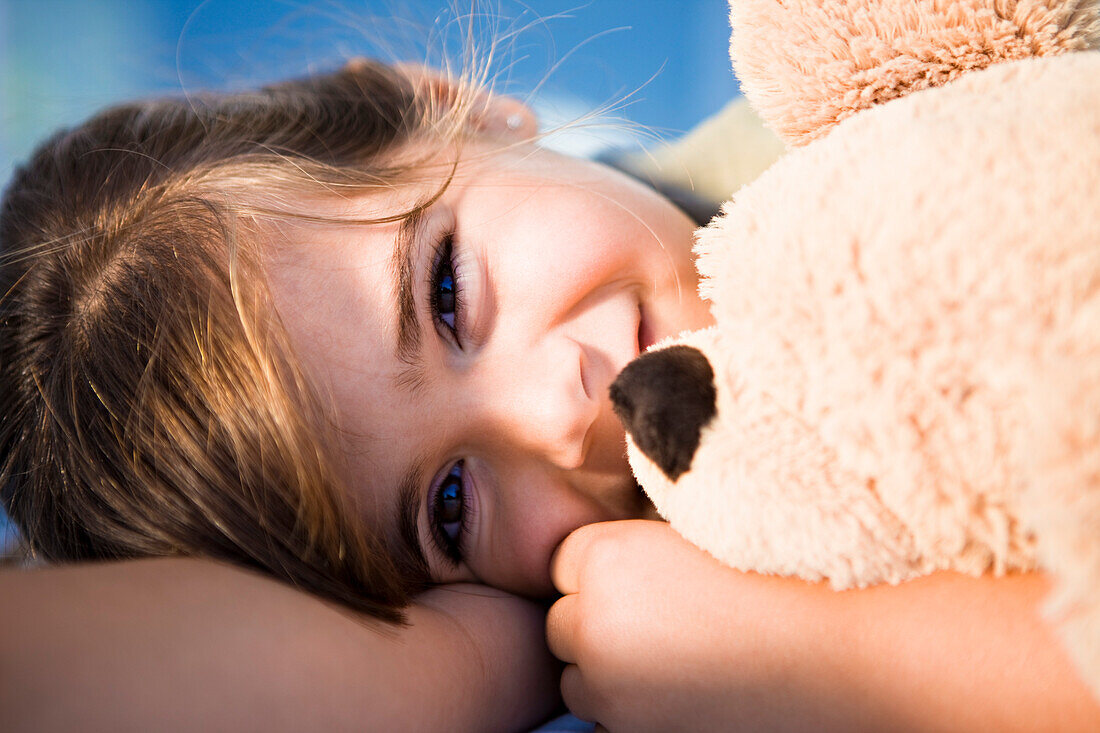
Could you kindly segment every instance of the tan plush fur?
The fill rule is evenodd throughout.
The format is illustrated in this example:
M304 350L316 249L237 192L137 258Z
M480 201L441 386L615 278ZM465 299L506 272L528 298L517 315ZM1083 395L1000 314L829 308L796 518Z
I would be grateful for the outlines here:
M974 574L1041 568L1057 580L1050 614L1093 690L1100 696L1100 51L1100 7L1093 1L850 2L732 0L734 65L766 120L790 140L809 143L790 152L725 206L722 217L698 234L699 265L718 326L676 340L698 346L713 363L719 415L705 430L691 469L672 484L631 444L631 465L661 512L685 536L735 568L828 580L837 588L896 581L946 567Z
M1100 40L1095 1L1082 0L732 0L731 5L731 57L744 94L786 143L800 145L827 132L834 124L863 109L915 91L944 84L961 75L1003 61L1096 48Z

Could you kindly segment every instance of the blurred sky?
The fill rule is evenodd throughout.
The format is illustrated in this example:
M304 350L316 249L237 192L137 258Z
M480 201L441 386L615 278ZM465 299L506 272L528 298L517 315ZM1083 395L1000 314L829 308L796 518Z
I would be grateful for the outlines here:
M475 7L475 31L484 49L490 36L504 38L494 67L505 89L524 97L537 89L534 100L545 117L571 117L609 102L624 101L616 113L646 126L667 140L721 107L736 92L727 57L727 4L723 0L327 0L0 0L0 179L7 182L14 162L25 159L34 144L61 126L79 121L96 109L119 99L210 88L236 88L333 66L356 54L403 59L438 59L443 46L454 52ZM622 134L611 129L600 132L604 142L618 141Z
M611 115L642 124L651 134L627 135L627 125L611 123L557 140L559 146L584 155L604 147L636 144L654 136L670 140L722 106L736 91L727 56L727 0L340 0L160 0L0 0L0 180L4 185L35 144L60 127L73 124L103 106L122 99L209 89L232 89L333 67L356 55L437 63L444 54L456 56L470 22L482 51L499 41L492 67L503 90L529 100L544 119L563 121L613 103ZM0 545L6 530L0 515Z

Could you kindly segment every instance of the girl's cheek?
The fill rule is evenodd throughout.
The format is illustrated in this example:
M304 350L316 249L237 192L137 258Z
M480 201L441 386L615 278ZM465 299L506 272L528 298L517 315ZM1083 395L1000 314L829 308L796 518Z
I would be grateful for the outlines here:
M550 562L559 545L575 530L601 518L575 515L552 524L546 523L536 526L528 526L521 537L522 549L517 553L524 569L524 576L531 588L530 594L540 597L549 597L557 592L550 578ZM523 536L528 539L523 543Z
M603 509L583 489L569 486L539 471L523 470L500 478L499 494L478 493L479 506L478 527L486 552L486 565L475 569L486 584L523 595L546 598L555 592L550 579L550 561L559 544L573 531L583 525L603 520L623 518Z
M477 573L482 581L488 585L521 595L542 598L551 596L554 592L549 573L550 558L557 546L559 538L547 532L545 526L537 526L527 521L521 521L509 527L502 533L495 533L499 541L493 549L490 566Z

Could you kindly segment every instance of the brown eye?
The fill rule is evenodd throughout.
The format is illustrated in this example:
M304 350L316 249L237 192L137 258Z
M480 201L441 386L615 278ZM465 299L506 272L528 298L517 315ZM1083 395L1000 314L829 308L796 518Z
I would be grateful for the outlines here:
M449 536L453 539L457 532L451 530L451 525L458 525L461 521L463 502L461 481L457 478L449 476L440 490L438 502L439 509L438 514L440 523Z
M458 282L455 270L453 236L447 236L437 248L429 285L429 296L432 315L434 320L439 323L458 341L458 312L460 307Z
M431 516L432 533L441 551L456 563L461 562L463 555L461 544L467 518L463 462L459 461L450 470L440 483L434 495Z

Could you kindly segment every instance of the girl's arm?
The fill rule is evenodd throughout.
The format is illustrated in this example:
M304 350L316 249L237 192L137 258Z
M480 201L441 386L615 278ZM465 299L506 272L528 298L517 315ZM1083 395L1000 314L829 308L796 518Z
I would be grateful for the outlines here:
M0 573L0 730L510 730L539 723L556 709L559 668L545 650L542 610L528 602L474 585L430 590L407 612L411 627L392 627L360 617L255 574L211 562L181 559L139 561Z
M634 521L593 525L578 530L563 543L554 562L555 582L566 595L551 609L547 627L552 650L571 664L562 675L562 693L574 712L616 730L937 730L1100 731L1100 708L1078 677L1039 610L1048 582L1039 575L973 578L944 572L902 584L838 593L821 584L735 572L684 541L667 524Z

